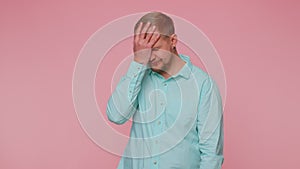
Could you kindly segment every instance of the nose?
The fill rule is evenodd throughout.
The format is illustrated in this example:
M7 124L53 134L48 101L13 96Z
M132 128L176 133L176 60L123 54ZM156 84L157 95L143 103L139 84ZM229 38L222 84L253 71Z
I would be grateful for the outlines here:
M155 60L156 57L154 53L152 52L151 51L150 61L151 63L154 59Z

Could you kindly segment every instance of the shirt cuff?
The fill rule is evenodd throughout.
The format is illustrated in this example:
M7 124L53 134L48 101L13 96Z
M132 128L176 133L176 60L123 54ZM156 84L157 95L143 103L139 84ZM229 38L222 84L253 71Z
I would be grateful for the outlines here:
M126 76L132 79L132 78L143 77L140 75L143 75L147 69L148 68L147 66L142 64L135 61L132 61L130 64L129 68L126 74Z

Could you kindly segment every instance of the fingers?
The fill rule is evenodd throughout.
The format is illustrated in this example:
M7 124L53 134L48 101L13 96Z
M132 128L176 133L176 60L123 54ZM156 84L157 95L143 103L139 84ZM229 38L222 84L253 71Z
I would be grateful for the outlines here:
M140 22L138 27L136 31L136 32L138 35L141 31L143 24L143 22Z
M159 40L160 36L161 36L159 32L155 31L157 32L152 33L154 34L152 35L150 40L149 41L148 45L151 47L153 47L155 43Z
M151 24L149 23L151 22L147 22L147 24L145 25L140 33L140 39L144 39L146 37L146 33L148 30Z
M140 22L138 26L134 35L134 38L136 42L139 40L140 33L143 25L143 22Z
M155 30L157 29L155 25L151 26L151 23L149 22L146 24L142 22L140 22L136 30L134 37L135 44L138 46L139 43L139 45L143 44L143 46L147 48L152 47L153 47L155 43L159 40L160 36L160 33Z
M145 38L146 42L149 42L151 38L152 37L155 30L156 30L156 26L154 24L150 29L149 27L149 31L147 33Z

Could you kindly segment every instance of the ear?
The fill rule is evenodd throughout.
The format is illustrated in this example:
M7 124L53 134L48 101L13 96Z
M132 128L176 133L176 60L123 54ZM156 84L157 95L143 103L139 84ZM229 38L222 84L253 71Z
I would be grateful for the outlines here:
M170 37L171 45L173 47L171 48L176 47L177 43L177 39L178 41L177 36L176 34L172 34Z

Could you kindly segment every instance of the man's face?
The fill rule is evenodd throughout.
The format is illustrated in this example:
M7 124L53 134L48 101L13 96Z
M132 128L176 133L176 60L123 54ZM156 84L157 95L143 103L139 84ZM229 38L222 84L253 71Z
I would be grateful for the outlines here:
M150 60L149 63L149 65L152 69L153 70L157 72L170 70L169 69L171 62L173 53L172 52L171 42L169 37L161 37L156 43L153 47Z

